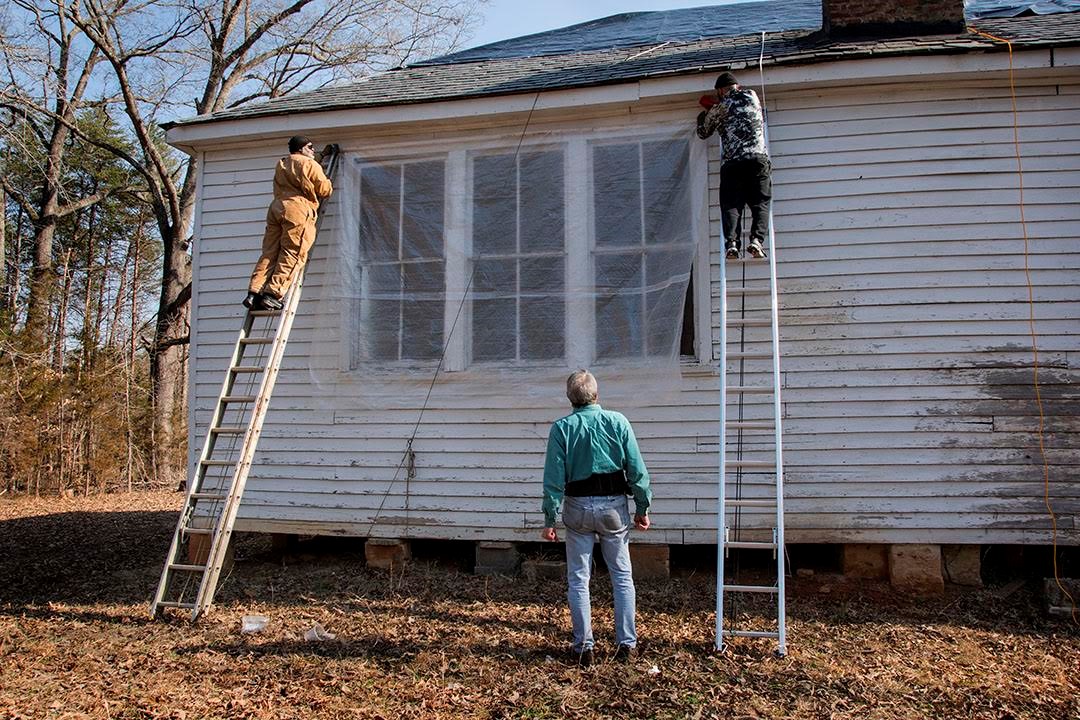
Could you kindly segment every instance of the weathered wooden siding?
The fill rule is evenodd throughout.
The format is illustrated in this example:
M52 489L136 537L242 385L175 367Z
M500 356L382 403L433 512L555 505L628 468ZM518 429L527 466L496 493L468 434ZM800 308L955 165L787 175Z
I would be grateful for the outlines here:
M1036 429L1029 308L1034 311L1052 498L1064 542L1080 542L1080 426L1076 385L1080 349L1080 76L1075 70L1023 79L1018 90L1033 303L1029 306L1008 84L1001 77L769 93L780 292L788 541L793 542L1047 542L1049 531ZM563 406L475 382L470 397L434 395L414 443L415 471L395 474L419 408L364 410L311 385L309 354L336 354L337 338L315 334L314 302L302 304L241 511L240 529L449 538L534 539L543 519L538 508L546 426L564 412ZM239 299L258 246L276 150L266 144L206 151L197 270L193 447L199 446L241 313ZM709 365L687 364L681 389L666 404L623 409L632 419L654 478L656 530L641 540L710 544L715 538L717 378ZM719 213L715 206L719 167L714 146L710 169L714 347L717 341ZM426 141L515 133L520 118L499 125L422 130ZM336 139L348 149L397 142L422 131L402 128ZM306 297L317 297L328 246L320 243L309 268ZM664 117L691 100L651 108ZM747 478L746 492L764 491L761 479ZM767 518L747 512L743 523L765 525ZM625 117L625 107L596 114Z

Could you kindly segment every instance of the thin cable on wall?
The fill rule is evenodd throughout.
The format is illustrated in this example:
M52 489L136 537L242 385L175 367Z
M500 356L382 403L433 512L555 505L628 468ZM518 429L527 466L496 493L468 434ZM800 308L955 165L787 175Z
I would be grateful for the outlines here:
M1055 582L1063 597L1067 597L1071 605L1071 617L1074 624L1080 625L1076 601L1061 582L1057 557L1058 541L1057 518L1050 501L1049 467L1045 446L1045 417L1039 381L1039 365L1037 335L1035 327L1035 313L1034 292L1030 264L1030 241L1027 227L1026 210L1024 195L1024 178L1019 136L1019 126L1012 46L1011 41L969 27L968 31L994 41L1004 43L1008 49L1010 91L1011 95L1013 126L1013 138L1017 168L1019 196L1018 201L1021 227L1024 243L1024 268L1028 294L1028 321L1033 357L1033 384L1035 401L1038 411L1038 425L1037 436L1043 469L1044 503L1051 522L1052 551L1053 569Z
M422 405L400 461L397 466L394 476L385 491L368 527L367 535L369 535L377 522L390 492L396 483L403 468L407 467L405 486L405 527L407 536L409 528L409 504L411 480L415 473L415 453L413 446L424 415L429 404L433 389L442 370L449 347L474 279L476 267L474 263L450 328L442 348L438 363L427 389ZM540 93L538 91L535 96L516 145L514 156L515 160L520 153L522 143L528 129L539 98Z

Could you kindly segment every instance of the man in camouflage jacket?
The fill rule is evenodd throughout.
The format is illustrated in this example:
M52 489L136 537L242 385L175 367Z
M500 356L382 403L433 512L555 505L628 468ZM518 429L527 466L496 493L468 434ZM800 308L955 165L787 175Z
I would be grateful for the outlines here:
M701 97L700 103L705 109L697 117L697 135L704 140L719 130L722 144L722 159L720 189L720 200L726 256L737 259L740 254L740 221L744 206L749 206L752 219L747 253L757 258L765 258L765 239L769 232L769 211L771 199L771 164L765 144L763 115L760 101L752 89L741 87L731 73L726 72L717 77L715 93Z

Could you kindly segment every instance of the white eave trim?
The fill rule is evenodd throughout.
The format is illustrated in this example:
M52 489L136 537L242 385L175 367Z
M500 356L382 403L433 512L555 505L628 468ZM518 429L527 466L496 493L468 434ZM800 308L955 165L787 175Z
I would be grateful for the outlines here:
M176 126L167 131L167 142L191 154L208 145L224 142L233 143L265 137L285 137L298 133L324 135L335 130L380 125L441 121L535 111L562 110L575 107L633 103L639 100L705 92L712 89L715 71L702 72L594 87L544 91L425 103L292 113ZM894 82L904 78L941 80L947 77L1008 70L1008 53L976 51L956 54L913 56L907 55L832 61L823 63L769 66L765 68L765 82L772 88L780 89L808 85L827 87L852 83ZM1029 73L1077 63L1077 51L1063 48L1044 48L1013 53L1014 69L1020 73ZM756 84L756 63L742 65L754 71Z

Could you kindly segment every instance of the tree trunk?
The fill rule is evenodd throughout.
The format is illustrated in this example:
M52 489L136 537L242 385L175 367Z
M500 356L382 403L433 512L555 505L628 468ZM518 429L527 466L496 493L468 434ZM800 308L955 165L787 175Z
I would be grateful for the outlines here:
M34 240L34 258L30 276L26 328L32 352L49 347L48 327L54 284L52 260L52 249L55 232L55 217L37 224Z
M7 296L7 255L6 232L6 221L7 199L5 191L0 188L0 315L4 314L8 309Z
M6 289L8 293L7 302L7 307L9 311L9 327L17 326L19 311L19 301L21 293L22 279L21 265L22 251L22 235L24 212L19 207L14 240L14 245L12 249L12 273L9 279L9 283Z
M186 481L186 458L183 448L186 437L186 408L184 402L185 351L181 344L170 344L187 334L189 303L176 303L183 290L190 282L190 263L183 244L182 229L174 225L170 228L163 250L163 280L159 302L159 311L151 357L151 370L154 410L155 464L159 481L171 487L182 487Z

